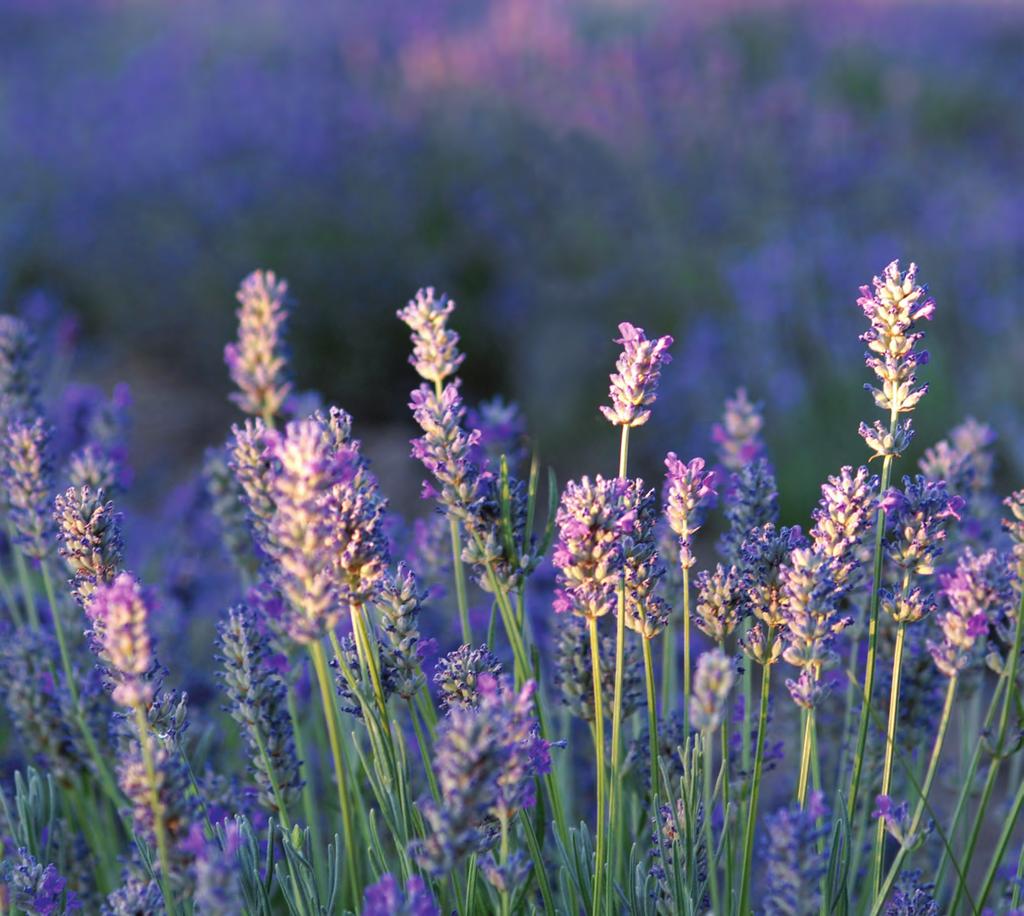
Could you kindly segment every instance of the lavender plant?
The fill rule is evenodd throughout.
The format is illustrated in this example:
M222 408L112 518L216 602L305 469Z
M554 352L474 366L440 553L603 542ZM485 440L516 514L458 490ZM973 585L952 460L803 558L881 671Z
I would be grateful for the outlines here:
M672 341L623 322L605 417L620 433L616 475L586 474L553 491L547 519L538 503L539 460L529 461L521 415L502 401L465 406L454 302L425 288L398 314L412 332L412 365L425 383L412 393L413 456L428 470L433 519L408 522L393 511L344 410L293 399L285 338L285 281L259 271L242 282L239 339L225 352L236 405L249 414L178 497L187 526L172 529L177 553L141 525L124 477L101 462L111 440L98 426L69 451L80 457L57 472L53 444L80 439L48 424L55 412L32 368L29 331L18 322L0 321L5 547L0 553L4 763L14 780L13 806L1 795L0 899L5 913L460 913L929 913L1019 909L1024 863L1016 844L1024 801L1018 721L1024 627L1024 490L1008 498L1005 532L996 529L991 430L969 421L924 454L920 475L893 484L893 465L911 443L909 417L923 398L919 322L935 312L922 285L894 262L861 295L875 402L890 419L860 430L882 468L845 466L825 480L808 532L780 523L777 486L758 408L740 391L710 437L721 467L667 453L664 500L629 471L630 432L651 421ZM185 529L194 544L184 566L179 542ZM54 585L57 552L70 578Z

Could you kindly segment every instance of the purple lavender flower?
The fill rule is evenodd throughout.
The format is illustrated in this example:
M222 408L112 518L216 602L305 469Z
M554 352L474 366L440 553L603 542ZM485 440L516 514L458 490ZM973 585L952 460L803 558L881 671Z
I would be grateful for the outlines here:
M621 344L623 349L616 363L616 373L611 374L609 392L611 406L601 406L600 411L608 421L616 426L637 427L644 425L652 414L650 408L655 402L658 383L662 366L672 361L667 349L674 343L670 335L648 340L644 331L627 322L619 324L620 337L615 342Z
M804 706L809 698L819 702L825 696L823 691L812 691L809 682L820 682L823 669L833 666L839 658L832 647L835 635L849 624L849 618L839 617L837 610L838 589L834 577L834 567L830 560L813 549L796 548L780 571L781 589L785 599L784 611L786 647L782 655L787 662L801 669L801 673L808 676L787 684L795 702Z
M722 420L714 425L711 432L712 441L719 447L718 456L720 464L729 471L736 472L764 456L766 450L761 434L764 423L760 405L750 402L745 388L739 388L733 398L726 400Z
M715 477L714 472L705 472L704 460L698 457L685 464L672 451L665 458L666 472L666 517L672 530L678 536L680 565L685 568L691 568L695 562L692 550L692 537L701 528L703 511L713 500L716 494L714 487Z
M126 706L146 705L153 699L154 686L145 676L153 664L153 657L149 629L149 618L152 612L151 601L138 581L129 573L122 572L109 584L98 584L85 611L93 626L93 639L101 654L102 659L111 669L116 682L112 694L113 702Z
M412 700L423 681L420 660L420 639L419 620L423 595L418 586L414 573L405 563L400 563L395 573L386 575L378 592L377 607L381 616L381 625L387 645L382 660L384 664L390 671L390 680L396 693L405 700Z
M254 420L247 420L243 426L233 425L228 464L242 490L250 526L256 545L262 550L268 547L269 529L275 511L273 492L273 476L271 472L271 459L264 441L268 431L263 421L258 418Z
M455 302L442 293L438 299L432 286L418 290L414 298L402 309L397 312L397 317L410 328L414 351L409 358L409 362L421 377L439 386L456 373L465 358L458 350L459 335L447 327L447 320L455 308Z
M848 588L856 584L861 570L861 560L858 550L874 521L877 505L878 478L862 466L854 472L852 467L844 466L838 475L830 476L822 488L822 497L812 515L815 523L809 534L815 550L833 562L833 576L838 586Z
M820 841L826 836L826 827L818 827L818 821L823 820L826 812L821 793L811 791L806 808L796 806L781 809L765 819L763 858L766 868L763 901L764 911L767 916L789 916L819 912L821 901L819 885L827 867L828 849L819 852Z
M637 518L628 500L630 482L618 478L608 480L599 475L592 481L586 476L578 482L570 481L563 492L556 520L559 536L552 558L558 572L558 587L553 604L557 613L570 612L589 619L603 616L615 608L625 560L622 541L624 536L632 533Z
M6 902L32 916L62 916L79 911L82 907L79 898L67 887L67 882L54 864L41 865L25 848L19 848L14 856L5 859L0 866L0 878L7 893Z
M895 887L884 911L885 916L940 916L941 910L933 895L934 885L930 883L922 883L921 871L917 870L901 871Z
M374 884L367 887L364 894L362 916L440 916L440 912L420 875L411 875L406 884L404 893L398 881L390 873L386 873Z
M468 853L486 850L493 838L488 818L508 821L517 810L535 805L535 778L551 770L549 744L541 738L533 710L534 682L529 682L517 692L504 680L482 674L478 681L479 705L475 708L459 706L452 709L442 725L435 748L435 768L442 797L441 806L425 800L420 806L430 831L424 840L412 843L411 851L418 864L436 876L446 873Z
M899 804L895 804L889 795L882 795L876 796L874 809L872 816L882 821L887 833L899 842L901 846L913 847L920 837L910 835L911 818L909 804L905 801Z
M123 885L108 895L102 910L102 916L140 916L140 914L159 913L164 907L162 892L158 882L138 874L129 873L125 875Z
M965 421L952 429L948 439L941 440L934 446L926 450L919 462L919 468L926 478L932 481L944 480L952 493L963 496L970 505L992 489L995 460L991 450L997 438L994 430L986 424L981 423L969 416Z
M207 840L199 824L193 824L185 844L194 857L195 890L193 900L196 912L206 916L240 916L244 911L242 906L241 871L238 853L242 843L242 835L237 821L226 821L220 829L222 840Z
M1010 510L1011 518L1003 520L1003 526L1007 531L1013 546L1012 551L1020 572L1018 578L1024 579L1024 488L1013 493L1002 502Z
M693 693L689 709L690 723L695 729L709 733L716 731L725 716L728 695L736 679L735 661L724 652L717 648L701 654L698 659L693 682Z
M0 476L4 488L10 521L14 527L16 543L25 555L41 561L51 553L55 538L51 507L52 479L52 466L49 453L51 429L40 417L31 422L18 418L8 423L2 451L2 464Z
M1004 557L992 548L978 555L968 546L952 572L941 573L939 577L941 593L946 606L938 615L938 622L943 634L942 642L928 641L927 646L939 670L948 677L953 677L971 663L976 645L985 639L1000 612L1005 613L1014 601L1009 567Z
M226 551L243 577L250 581L257 577L259 569L259 556L256 550L246 499L246 492L230 467L230 446L208 449L204 458L202 473L211 510L219 525L222 541Z
M244 278L236 295L240 305L238 312L238 341L225 346L224 356L231 378L240 391L231 394L231 400L244 412L262 418L268 423L279 411L292 387L285 375L287 360L284 349L283 332L288 313L285 307L287 284L270 271L255 271Z
M0 318L0 421L5 421L17 415L39 415L38 392L33 364L35 360L37 346L35 337L25 322L12 315L2 314Z
M242 604L231 609L219 628L219 646L222 665L221 677L228 699L227 710L241 728L249 750L250 765L257 784L260 803L279 817L279 804L289 805L297 796L303 784L294 745L291 722L286 705L286 685L270 663L267 639L259 631L251 611Z
M587 722L594 722L593 664L587 625L582 618L574 616L558 626L555 653L555 687L560 691L562 701L572 714ZM645 696L644 677L640 646L637 639L627 634L624 650L621 699L623 716L627 717L642 706ZM614 635L602 635L599 639L599 664L603 715L610 715L614 690L616 647Z
M735 567L725 568L718 563L713 573L703 569L696 579L698 595L694 608L694 621L698 628L718 644L723 644L727 636L734 631L739 622L743 599L739 574Z
M270 431L265 434L268 454L275 463L270 483L274 512L267 529L268 549L275 563L275 585L286 602L288 610L287 630L292 639L301 644L313 641L335 626L340 614L334 558L328 548L332 535L332 516L326 509L326 498L336 484L354 470L351 452L339 455L328 432L316 418L290 422L283 433Z
M626 515L630 520L630 535L622 540L624 566L623 571L625 626L646 639L653 639L664 629L668 616L668 606L657 592L658 586L666 571L657 549L656 530L658 519L656 495L654 489L646 489L641 479L627 479L625 491Z
M57 525L61 554L72 574L71 590L81 607L86 607L97 586L111 583L122 567L122 541L120 529L121 517L115 510L112 502L104 500L104 492L84 487L79 489L71 488L56 497L54 515Z
M932 574L935 570L935 563L941 554L951 520L959 520L964 504L963 498L949 493L944 482L932 482L918 475L915 479L904 477L902 490L892 488L882 495L881 504L886 513L887 532L886 547L888 556L897 567L920 576Z
M881 387L865 386L872 393L877 406L894 418L900 414L912 412L927 390L927 385L917 386L916 369L928 361L928 351L915 349L923 333L914 330L915 324L922 319L931 320L935 309L934 300L927 297L927 288L917 284L917 266L912 263L905 274L901 273L898 261L893 261L873 281L873 288L863 285L858 303L872 327L860 337L868 346L865 362L878 378ZM898 440L886 441L888 434L882 427L872 433L862 425L861 435L878 456L898 454L906 444L909 434L909 422Z
M725 501L725 514L729 529L719 540L719 551L728 564L739 565L741 547L750 532L769 523L776 523L778 519L778 494L774 474L768 461L762 458L742 466L731 478Z
M109 399L101 390L92 386L68 385L60 402L57 426L60 431L58 450L60 454L68 454L65 471L69 484L75 487L89 486L94 489L104 489L109 493L130 483L131 473L127 463L127 438L129 426L129 412L132 402L131 389L122 383L115 386Z
M479 678L483 675L498 677L501 673L502 665L495 655L484 644L476 648L464 644L438 661L433 679L440 692L440 703L447 712L456 707L477 707L479 700Z

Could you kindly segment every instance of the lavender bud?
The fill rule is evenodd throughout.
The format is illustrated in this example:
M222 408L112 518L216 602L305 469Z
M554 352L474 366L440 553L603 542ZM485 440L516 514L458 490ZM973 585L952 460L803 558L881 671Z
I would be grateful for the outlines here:
M101 916L140 916L140 914L160 913L164 908L164 901L159 882L134 874L127 874L122 886L108 895Z
M934 317L935 301L927 297L927 287L916 284L917 266L912 263L905 274L901 273L898 261L893 261L885 269L881 277L874 277L873 288L863 285L858 303L872 327L860 337L868 346L865 362L878 378L881 387L866 386L872 393L879 409L896 414L912 411L927 390L927 385L917 386L916 369L928 361L928 351L915 349L924 334L913 330L917 321Z
M83 608L87 606L97 586L110 584L122 567L122 541L120 529L121 518L110 501L104 501L104 491L84 488L70 488L56 498L54 515L57 525L60 544L60 553L72 574L72 593Z
M753 463L763 457L766 450L761 435L764 423L760 405L750 402L745 388L739 388L733 398L726 400L722 421L714 425L711 434L712 441L719 447L718 458L721 465L729 471L736 472L745 466Z
M875 420L871 427L861 421L858 429L858 433L877 458L898 457L907 449L913 438L913 429L910 419L898 422L894 432L890 432L879 420Z
M262 549L267 545L270 525L275 509L272 488L272 472L270 459L264 440L268 430L260 419L246 421L243 426L233 425L228 464L242 490L250 524L256 544Z
M592 656L590 648L588 626L581 618L572 617L559 626L557 631L555 685L570 712L586 722L594 722L594 700ZM624 648L622 692L622 714L627 717L640 708L644 700L643 668L640 646L636 640L628 637ZM614 636L602 635L599 639L599 657L602 709L606 716L610 715L614 690L616 648Z
M286 685L271 665L267 640L258 630L251 612L242 604L231 609L219 628L220 659L223 667L220 675L229 701L227 710L240 727L249 749L251 767L259 789L259 801L267 809L279 816L277 791L286 806L296 798L302 786L299 762L296 758L291 723L286 705Z
M643 329L634 326L626 321L619 325L620 338L614 341L624 347L616 363L616 373L611 374L609 393L612 406L601 406L600 411L608 421L616 426L637 427L644 425L652 414L650 408L655 402L658 383L662 366L670 362L671 358L667 351L674 341L670 335L648 340Z
M381 588L377 606L381 614L381 626L388 644L387 665L391 669L395 692L404 699L411 700L415 695L423 680L420 664L419 649L420 633L418 624L423 596L418 588L415 575L404 563L400 563L394 576L386 576Z
M219 523L221 536L225 549L239 571L250 580L259 574L259 558L254 548L254 540L247 507L245 490L229 466L229 448L207 449L203 464L202 473L212 512Z
M854 472L852 467L844 466L838 475L830 476L822 488L822 496L817 508L812 514L815 524L809 533L816 551L833 561L834 577L838 586L849 587L856 583L860 569L858 550L875 519L877 504L878 477L869 474L867 468L861 467Z
M71 486L76 488L85 487L110 491L116 487L118 482L118 468L114 459L104 450L93 442L72 453L68 461L67 468L67 477Z
M849 618L840 617L837 612L838 589L834 577L834 567L828 559L812 549L796 548L780 571L781 588L785 598L784 614L787 645L782 657L791 664L804 669L810 669L816 680L822 669L834 664L838 657L832 648L834 637L850 623Z
M19 848L14 856L4 860L0 868L0 878L6 892L6 902L32 916L50 916L54 914L70 914L81 910L81 901L68 887L68 883L54 864L42 865L24 848Z
M36 356L37 346L35 337L25 322L15 316L5 314L0 316L0 421L20 415L37 415L40 411L38 403L38 390L33 365Z
M449 653L438 661L433 679L439 690L441 707L448 711L460 707L476 707L479 701L478 688L480 675L485 675L496 678L501 674L502 666L496 656L484 644L477 648L464 645Z
M410 328L413 347L409 362L421 377L437 385L443 384L445 380L456 373L464 358L458 351L459 334L447 328L447 321L456 304L443 293L436 299L433 286L417 290L415 297L402 309L397 312L397 317Z
M710 734L718 728L724 717L728 696L736 677L734 660L719 649L714 649L704 653L698 658L693 684L693 693L689 712L691 725L696 729Z
M901 871L891 897L886 905L885 916L940 916L941 910L933 895L934 885L930 883L922 883L920 870Z
M289 313L285 307L287 284L270 271L255 271L244 278L236 295L240 305L238 311L238 341L225 346L224 356L231 378L239 390L230 398L242 411L268 421L278 413L292 387L285 374L287 363L282 333Z
M701 571L696 580L698 595L694 610L694 619L699 629L717 643L721 644L734 630L739 622L742 599L738 573L735 567L724 568L718 563L714 572Z
M103 661L112 669L116 682L112 695L114 702L126 706L148 704L154 696L154 686L144 677L153 664L153 658L148 623L152 605L138 581L129 573L122 572L109 584L97 584L86 612L93 625L93 636L101 651Z
M674 452L669 452L665 460L666 472L666 517L672 530L679 539L680 566L689 569L695 562L692 552L692 537L703 524L703 510L714 498L716 494L714 487L715 476L713 472L706 472L703 458L695 458L685 465Z
M725 505L725 515L730 529L719 540L719 551L729 564L739 564L740 552L744 541L753 530L778 521L778 494L775 478L770 465L766 459L760 459L742 466L732 477Z
M919 475L914 479L903 477L903 490L891 489L882 496L881 504L886 513L887 532L886 547L889 558L900 569L919 575L929 575L933 573L947 536L947 528L953 519L959 521L964 502L962 497L949 495L944 482L932 482Z
M49 454L51 428L40 418L32 422L16 418L8 424L3 449L3 465L0 469L0 479L4 486L10 521L14 527L17 544L25 555L40 561L50 554L54 540L54 531L50 505L52 489L52 467Z

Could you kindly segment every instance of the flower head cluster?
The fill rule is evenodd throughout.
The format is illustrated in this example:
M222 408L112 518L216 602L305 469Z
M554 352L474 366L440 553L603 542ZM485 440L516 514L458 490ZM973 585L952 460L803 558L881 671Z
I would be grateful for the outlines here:
M507 820L517 811L535 804L535 778L550 771L550 745L540 737L537 722L532 713L535 684L530 681L518 692L505 681L483 674L478 681L479 704L475 707L460 706L451 709L440 730L435 749L435 767L443 803L423 802L422 809L430 831L424 841L413 843L412 852L418 864L434 875L446 874L464 855L487 848L491 839L489 819Z
M929 641L927 645L939 670L948 677L953 677L970 664L976 645L987 637L990 627L997 623L997 616L1006 610L1013 600L1010 571L1005 557L992 548L978 555L968 547L960 558L954 570L940 574L939 581L945 607L938 615L938 622L943 634L942 642Z
M959 520L964 504L964 498L950 494L943 482L931 482L920 475L913 479L905 476L902 490L893 488L883 494L881 504L886 513L887 531L886 547L889 558L898 568L920 576L934 574L936 561L941 554L947 535L947 529L952 520Z
M884 912L885 916L940 916L940 907L934 896L934 884L922 882L921 872L917 870L901 871Z
M703 522L703 511L713 500L716 494L714 487L715 477L714 472L706 472L703 458L694 458L688 463L683 463L674 452L669 452L665 460L667 470L666 477L665 514L671 528L679 540L679 553L680 565L685 568L691 568L696 561L692 553L692 538Z
M664 629L668 616L668 606L657 592L658 586L666 571L657 548L656 526L658 522L657 501L654 489L646 489L641 479L627 479L625 488L626 514L631 520L630 529L622 539L625 626L646 639L653 639Z
M54 532L51 507L53 470L49 453L51 429L40 417L31 422L18 418L8 422L0 464L0 475L10 520L14 527L17 544L26 556L36 559L44 559L51 552L54 539Z
M917 267L913 262L905 273L901 272L898 261L892 261L880 276L873 279L873 288L863 285L858 303L872 327L860 337L867 345L866 364L878 377L881 388L866 386L873 394L878 408L895 414L912 411L927 390L927 385L917 386L916 369L928 361L928 351L916 349L916 344L924 335L913 328L918 321L932 319L935 309L935 301L927 296L927 287L917 284Z
M237 821L225 821L223 825L218 825L215 829L218 835L215 839L207 840L200 825L194 822L185 844L194 857L192 868L195 879L194 903L196 912L208 916L232 916L239 912L238 903L243 898L240 870L239 853L242 843L242 835Z
M570 481L563 492L556 519L559 537L552 558L558 570L558 587L553 608L559 613L571 612L586 618L595 618L607 614L615 608L625 562L624 539L633 533L637 521L635 509L629 502L631 483L621 478L607 479L599 475L593 481L584 476L579 482Z
M608 421L616 426L637 427L644 425L651 415L651 407L655 402L658 383L662 366L672 361L668 351L674 340L669 335L649 340L643 330L627 322L619 324L620 337L615 342L621 344L623 349L616 363L616 373L611 374L609 391L611 406L601 406L601 412Z
M830 476L821 489L822 497L812 515L815 523L809 533L815 550L832 561L834 578L839 586L848 588L856 583L860 569L858 550L874 520L877 509L878 478L862 466L855 471L850 466L844 466L838 475Z
M124 877L124 883L108 895L102 910L103 916L136 916L147 913L159 913L164 906L164 902L161 887L157 881L129 871Z
M81 903L77 895L68 888L68 883L54 864L41 865L25 848L19 848L14 855L0 863L0 877L6 892L6 902L14 907L34 916L64 916L81 910Z
M36 341L35 336L24 321L12 315L2 314L0 318L0 422L22 414L35 415L39 413L37 388L33 366L36 353Z
M270 456L264 442L268 429L259 418L232 427L232 437L229 444L228 465L241 489L253 539L260 550L268 552L269 529L275 510Z
M872 815L881 821L886 832L896 840L902 846L912 847L921 838L910 833L912 822L909 804L905 801L898 804L894 803L891 797L885 794L876 796L875 803L875 808Z
M948 437L927 450L919 462L919 467L923 475L930 481L945 481L950 492L965 499L970 514L976 518L979 526L988 517L995 513L995 500L992 494L995 460L991 450L997 437L991 427L970 417L952 429Z
M461 707L476 707L479 702L479 678L484 675L496 678L501 674L502 665L495 655L484 644L475 648L468 645L463 645L449 653L438 661L433 679L440 692L440 703L445 710Z
M442 293L437 298L433 287L419 289L414 298L402 309L397 312L397 317L410 328L413 347L409 362L420 376L429 382L439 385L457 372L465 357L458 350L459 334L447 327L447 322L455 307L455 302Z
M287 361L284 349L283 332L287 316L285 305L288 284L270 271L255 271L244 278L236 295L240 305L238 312L238 341L225 346L224 356L231 378L239 390L230 397L243 412L267 419L277 414L291 390L291 383L284 377Z
M767 865L763 900L764 912L770 916L785 916L817 912L821 906L820 882L827 868L827 850L819 851L827 828L817 826L826 813L821 793L812 792L804 809L797 806L781 809L766 819L763 855Z
M697 601L694 608L694 620L699 629L720 645L735 629L741 618L741 610L744 605L742 588L738 571L735 567L724 568L721 564L717 564L714 571L702 570L698 575L696 583L698 592Z
M555 686L560 691L562 700L572 714L587 722L594 722L593 660L590 647L588 626L582 618L572 617L558 627L555 651ZM637 640L627 636L624 648L621 699L623 716L627 717L642 706L644 695L643 670L640 646ZM599 667L603 714L607 716L611 713L614 689L616 648L614 635L600 635L599 640Z
M734 564L738 562L742 545L750 532L768 523L776 523L778 519L778 494L775 476L767 459L762 458L744 465L732 475L725 502L725 515L729 528L719 541L719 549L726 562Z
M93 627L92 633L94 642L104 662L110 669L115 682L112 697L117 704L128 706L150 703L154 694L153 684L146 676L154 662L149 631L149 618L151 614L151 600L137 580L130 573L122 572L111 583L97 585L86 610Z
M414 697L423 680L420 665L420 640L419 619L423 597L414 574L404 563L400 563L394 574L385 576L378 593L377 606L381 614L381 625L387 645L385 664L390 670L395 692L404 699L408 700Z
M97 586L111 583L122 567L122 541L120 529L120 516L115 510L112 502L104 500L104 491L83 487L69 489L55 499L55 516L61 548L60 553L72 574L71 586L74 596L82 607L86 607Z
M250 753L251 766L257 783L260 804L278 814L279 798L286 805L296 797L302 786L299 762L296 757L291 723L286 706L286 685L270 663L267 639L259 631L251 611L243 604L229 610L227 617L219 626L219 645L222 670L220 675L229 702L227 710L241 728Z
M440 912L422 878L418 875L411 875L406 883L404 891L396 878L391 873L386 873L374 884L367 887L364 893L362 916L439 916Z
M738 388L734 397L726 400L721 422L714 425L711 432L712 441L718 446L719 463L728 471L735 472L765 455L765 447L761 434L764 424L760 406L751 402L744 388Z
M709 733L714 732L720 725L725 715L728 696L736 678L736 669L735 660L719 649L714 649L702 654L698 659L693 684L693 693L689 709L690 723L695 729Z
M338 453L324 424L313 418L289 423L283 433L267 432L264 437L269 455L274 462L269 490L275 508L267 529L268 549L275 563L275 583L288 607L287 630L292 639L302 645L318 638L335 625L339 612L334 559L327 547L332 537L332 517L326 506L328 494L354 469L350 452Z
M802 670L808 677L787 684L795 701L804 706L809 697L817 701L823 697L822 692L810 690L810 682L819 682L821 671L835 663L837 656L832 647L835 635L849 624L849 618L838 617L837 602L840 593L834 578L834 565L829 559L811 548L796 548L780 571L782 591L785 597L784 616L786 647L782 655L786 661Z

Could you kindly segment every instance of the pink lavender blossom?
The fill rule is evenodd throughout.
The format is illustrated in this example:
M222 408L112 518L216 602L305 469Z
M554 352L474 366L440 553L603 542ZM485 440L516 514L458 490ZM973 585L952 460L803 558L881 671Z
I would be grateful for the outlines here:
M130 573L122 572L110 584L98 584L86 609L87 614L93 626L93 636L103 661L111 668L115 681L112 697L117 704L128 706L150 703L154 694L154 686L145 676L154 662L149 627L149 619L152 613L152 602L138 581Z
M856 583L861 567L861 558L858 551L876 518L878 479L863 466L854 471L852 467L844 466L838 475L830 476L821 489L822 497L812 515L815 523L809 534L815 549L833 561L833 575L837 585L847 587Z
M736 679L736 661L717 648L699 655L693 682L693 692L689 708L690 723L695 729L709 733L715 732L725 717L728 696Z
M722 419L712 427L711 438L718 447L718 460L727 471L734 472L764 456L766 449L761 435L764 423L760 405L750 402L745 388L740 387L733 397L726 400Z
M104 499L104 490L95 491L88 487L71 488L56 497L54 515L57 525L61 554L72 574L71 591L82 607L86 607L95 589L100 585L109 584L122 568L121 516L114 509L113 503Z
M670 335L648 340L644 330L624 321L619 326L620 337L615 342L621 344L623 349L616 363L616 372L611 375L609 393L612 406L601 406L600 411L612 425L628 427L639 427L647 422L651 414L650 408L655 402L658 383L662 366L672 361L667 351L674 341Z
M703 511L713 500L716 494L714 487L716 474L705 471L704 459L698 457L684 464L674 452L669 452L665 460L666 472L666 517L672 530L679 539L680 565L684 568L691 568L695 562L692 550L692 537L700 528L703 522Z
M285 374L287 359L284 348L283 331L288 315L285 305L287 282L278 279L273 271L255 271L244 278L236 295L240 305L238 312L238 340L225 346L224 356L231 378L239 390L231 395L231 399L243 412L266 419L275 417L293 387Z
M455 303L442 293L438 298L432 286L417 291L415 296L397 315L411 330L413 349L409 362L421 377L439 386L456 373L465 358L458 350L459 335L447 327L447 320L455 308Z

